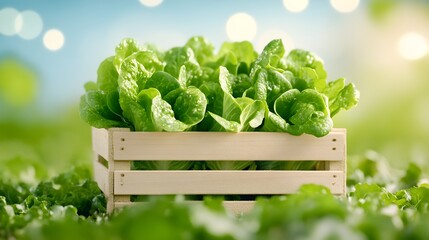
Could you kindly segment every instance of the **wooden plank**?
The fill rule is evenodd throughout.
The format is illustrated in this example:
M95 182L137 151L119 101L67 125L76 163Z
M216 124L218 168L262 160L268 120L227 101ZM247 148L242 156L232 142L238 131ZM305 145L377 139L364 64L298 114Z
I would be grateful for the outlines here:
M97 183L99 187L103 192L103 193L108 194L108 181L109 183L108 176L108 170L103 164L101 161L103 160L101 156L95 153L94 154L94 159L93 163L94 173L94 179Z
M295 193L301 185L313 183L323 185L329 188L333 194L343 194L344 174L342 171L206 171L115 171L114 192L115 195L157 195L180 194L285 194Z
M116 161L114 166L114 170L130 170L131 168L131 161Z
M101 155L104 159L108 160L109 156L109 146L108 142L109 138L108 130L104 129L92 128L92 147L93 151L99 155Z
M125 207L131 205L138 204L141 202L133 202L127 201L129 202L115 202L114 205L115 208L120 208Z
M114 200L115 205L116 207L116 203L121 202L130 202L130 195L115 195Z
M337 161L344 160L345 146L346 136L345 129L334 129L331 133L324 137L318 138L310 135L294 136L287 133L269 132L244 132L238 133L216 132L113 132L113 148L115 160L203 160L316 160Z
M128 132L131 130L124 128L110 128L106 131L108 132L107 139L107 145L108 153L107 158L109 167L108 170L108 192L106 193L107 203L107 211L108 213L112 212L115 206L115 201L123 200L125 201L129 200L129 197L121 197L121 199L117 199L114 194L114 170L117 168L116 163L118 163L114 160L113 151L113 133L120 131ZM130 169L122 166L126 165L125 166L130 162L126 162L122 164L119 164L119 168L123 170L128 170Z
M130 170L130 161L119 161L121 162L115 161L115 166L114 164L115 171L118 170ZM130 200L130 195L115 195L114 199L115 205L116 203L117 202L129 202Z
M223 206L229 211L235 214L238 214L250 212L253 208L255 204L255 201L223 201ZM149 204L145 202L133 202L127 201L129 202L115 202L115 208L120 208L132 205L139 204ZM202 205L204 201L185 201L182 203L193 205Z
M255 203L255 201L223 201L223 206L228 210L234 213L234 214L238 214L250 212L254 207Z
M342 191L342 196L345 196L346 194L346 186L347 166L347 160L346 162L347 156L347 143L345 139L343 146L342 146L344 149L342 158L344 159L341 161L337 161L325 162L325 164L326 170L335 171L342 171L345 177L342 180L341 178L343 188ZM346 130L347 129L344 129L344 133Z

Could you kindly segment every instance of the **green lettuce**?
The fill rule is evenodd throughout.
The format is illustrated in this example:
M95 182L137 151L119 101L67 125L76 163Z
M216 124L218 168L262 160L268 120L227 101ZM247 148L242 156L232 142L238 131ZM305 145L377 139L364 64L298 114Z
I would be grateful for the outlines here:
M325 136L329 133L333 126L333 122L330 116L329 108L326 96L312 89L307 89L301 92L296 89L291 89L280 96L275 102L274 106L276 114L282 117L288 124L286 131L294 135L300 135L304 133L311 134L317 137Z
M353 83L346 83L344 78L328 81L323 61L314 53L294 48L287 54L281 39L275 39L268 43L260 54L255 51L253 46L249 41L223 43L216 54L213 44L203 37L199 36L190 38L184 46L172 48L166 51L161 51L150 45L140 46L135 39L125 38L116 48L115 55L107 58L101 62L97 72L97 81L85 83L85 94L81 97L80 112L82 119L92 126L99 128L124 127L136 131L222 131L231 132L254 131L273 131L289 133L295 135L308 134L321 137L329 133L333 127L333 117L341 111L350 109L359 103L359 93ZM215 161L207 164L208 169L235 169L256 168L252 161L236 162ZM181 169L192 168L191 164L184 162L182 167L167 162L161 163L148 162L144 169ZM310 167L303 163L294 163L289 167L293 169L297 166ZM267 165L258 167L265 169Z

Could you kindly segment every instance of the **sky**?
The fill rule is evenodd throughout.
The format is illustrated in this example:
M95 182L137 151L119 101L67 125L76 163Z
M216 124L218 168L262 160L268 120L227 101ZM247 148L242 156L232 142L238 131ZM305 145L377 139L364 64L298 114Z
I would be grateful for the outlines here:
M116 0L96 1L0 0L0 26L4 29L8 23L11 32L10 26L19 26L21 33L10 35L0 34L0 58L14 57L26 63L38 73L40 84L37 102L42 106L60 106L66 103L77 102L83 91L83 84L88 81L95 80L98 64L105 58L114 54L115 47L122 38L129 37L135 38L142 44L151 43L165 50L172 47L183 45L190 37L198 35L205 36L218 48L223 41L242 40L249 40L255 44L257 50L261 50L268 41L279 36L285 39L286 49L301 48L313 51L322 56L325 61L334 61L336 53L326 48L327 42L335 41L335 29L341 28L342 24L359 14L361 6L357 5L354 11L347 13L337 12L329 1L297 1L303 3L290 7L289 11L284 5L292 1L270 0L266 1L258 0L251 1L239 0L204 0L200 1L188 0L177 1L167 0L134 0L120 1ZM238 13L242 13L253 19L254 28L240 33L234 27L228 36L227 26L229 18ZM13 10L25 17L13 25L11 20L1 16L5 9L9 11ZM240 22L240 16L236 21L235 26L242 24L249 25L246 21ZM359 4L359 0L351 1ZM342 21L336 21L340 17Z

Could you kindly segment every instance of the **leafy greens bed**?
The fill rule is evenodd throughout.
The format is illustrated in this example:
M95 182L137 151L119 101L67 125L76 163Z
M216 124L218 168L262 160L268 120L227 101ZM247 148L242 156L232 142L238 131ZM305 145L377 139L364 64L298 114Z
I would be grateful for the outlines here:
M254 131L286 132L294 135L309 134L320 137L329 133L333 126L332 117L343 109L350 109L358 103L359 93L352 83L346 84L344 77L328 82L322 59L310 52L296 49L285 55L285 49L280 39L271 41L258 56L250 42L225 42L216 55L213 45L204 37L193 37L182 47L176 47L164 52L158 50L151 46L139 46L134 39L124 39L116 48L116 54L104 60L99 66L97 82L90 82L85 85L86 93L81 97L80 108L81 118L92 126L98 128L125 127L137 131L226 131L231 132ZM143 162L134 164L139 169L233 169L260 168L265 169L280 168L274 164L262 164L257 166L252 162L215 162L194 165L189 162ZM298 163L281 168L291 168L304 167Z
M225 211L218 199L206 199L204 205L190 205L161 198L153 200L146 205L134 206L108 216L105 212L105 200L95 182L91 180L88 169L78 168L33 186L21 182L0 180L0 239L88 239L92 240L121 239L212 239L221 240L334 239L427 239L429 232L429 184L422 182L422 170L418 165L410 164L407 170L396 176L386 176L382 159L364 157L357 162L356 168L351 171L348 180L349 194L347 198L338 198L330 194L328 189L314 185L304 185L295 195L259 199L251 212L238 216L231 215Z

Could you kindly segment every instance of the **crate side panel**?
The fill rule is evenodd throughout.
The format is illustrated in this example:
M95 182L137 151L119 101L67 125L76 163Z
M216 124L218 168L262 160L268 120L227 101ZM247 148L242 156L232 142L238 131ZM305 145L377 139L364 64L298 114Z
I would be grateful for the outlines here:
M333 194L343 194L343 182L344 174L340 171L115 171L114 193L120 195L157 195L180 194L282 194L288 194L296 192L302 184L316 183L328 187Z
M109 131L105 129L92 128L92 148L94 152L100 155L105 159L109 159Z
M316 160L339 161L344 159L345 143L345 131L334 131L324 137L318 138L309 135L295 136L286 133L270 132L246 132L236 133L214 132L182 132L178 133L170 132L115 132L113 136L114 160L187 160Z
M94 159L93 163L94 171L94 179L97 183L99 187L103 192L103 193L108 194L108 193L109 185L108 187L109 182L108 175L109 177L108 170L101 162L101 156L95 153L94 154Z

